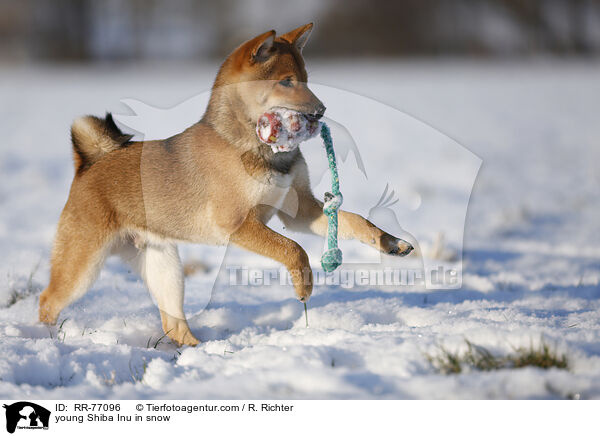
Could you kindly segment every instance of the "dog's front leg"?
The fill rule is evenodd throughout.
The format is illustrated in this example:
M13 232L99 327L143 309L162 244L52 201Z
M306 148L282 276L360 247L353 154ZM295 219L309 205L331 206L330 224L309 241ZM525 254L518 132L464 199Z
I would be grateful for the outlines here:
M257 218L255 213L250 213L242 224L230 237L230 241L241 247L261 255L269 257L285 265L290 273L296 294L301 301L306 302L309 298L312 292L312 271L309 263L308 256L302 247L294 241L274 231L266 226Z
M405 256L413 250L413 246L408 242L392 235L382 230L365 218L355 213L339 210L338 220L339 237L343 239L356 239L379 250L384 253L392 255ZM296 216L292 217L280 211L278 215L289 230L304 232L311 232L322 236L326 236L328 222L327 218L323 213L323 203L315 199L311 192L304 190L298 190L298 208Z

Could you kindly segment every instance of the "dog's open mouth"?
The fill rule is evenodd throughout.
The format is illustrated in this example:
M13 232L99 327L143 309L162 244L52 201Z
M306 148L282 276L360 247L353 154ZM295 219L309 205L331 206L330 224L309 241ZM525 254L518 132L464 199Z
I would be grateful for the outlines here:
M297 148L300 143L309 139L315 136L319 130L320 124L318 116L297 111L281 107L274 107L259 117L257 124L256 131L259 138L262 142L270 146L274 152L288 152Z

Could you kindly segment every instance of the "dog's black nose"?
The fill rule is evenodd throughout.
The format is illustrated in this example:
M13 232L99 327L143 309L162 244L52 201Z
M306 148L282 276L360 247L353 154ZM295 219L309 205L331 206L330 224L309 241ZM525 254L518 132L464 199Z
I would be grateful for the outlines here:
M326 110L326 107L321 103L319 103L314 113L314 116L318 119L322 118L322 117Z

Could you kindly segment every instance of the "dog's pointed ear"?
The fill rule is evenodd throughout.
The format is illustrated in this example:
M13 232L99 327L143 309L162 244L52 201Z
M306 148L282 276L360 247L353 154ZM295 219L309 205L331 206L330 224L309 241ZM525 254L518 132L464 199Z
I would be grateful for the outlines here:
M271 55L275 36L275 30L271 30L254 38L247 43L250 48L250 62L261 62L267 59Z
M295 45L297 49L301 52L308 40L312 31L313 23L309 23L299 27L281 36L281 38L291 44Z

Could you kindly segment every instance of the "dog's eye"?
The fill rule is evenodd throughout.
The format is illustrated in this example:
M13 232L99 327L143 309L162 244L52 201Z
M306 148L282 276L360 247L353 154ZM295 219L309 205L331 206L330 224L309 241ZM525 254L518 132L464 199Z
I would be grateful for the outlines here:
M293 83L291 78L289 77L280 81L279 84L285 87L293 87Z

